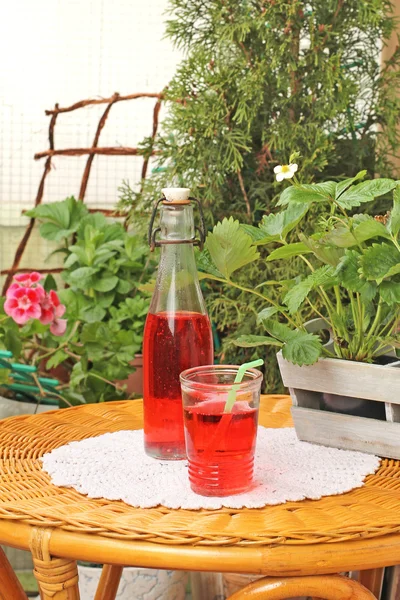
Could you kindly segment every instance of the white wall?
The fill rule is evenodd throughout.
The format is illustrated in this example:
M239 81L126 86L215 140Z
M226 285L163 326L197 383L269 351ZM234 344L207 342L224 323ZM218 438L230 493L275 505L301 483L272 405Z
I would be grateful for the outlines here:
M0 4L0 226L24 226L28 220L21 215L22 210L32 206L44 165L44 161L34 161L33 154L48 149L48 118L43 110L52 108L55 102L67 106L79 100L96 96L109 97L116 91L123 95L139 92L160 92L173 75L179 56L168 40L163 40L166 0L16 0ZM114 105L100 139L100 146L135 146L142 137L151 133L154 100L135 100ZM86 198L87 203L94 207L111 208L118 198L117 188L124 178L137 183L142 163L139 157L95 157ZM106 105L59 115L55 131L55 148L82 147L91 146L99 117ZM44 201L60 200L71 194L78 194L80 181L87 157L54 157L53 169L47 180ZM3 255L0 259L2 266L10 261Z

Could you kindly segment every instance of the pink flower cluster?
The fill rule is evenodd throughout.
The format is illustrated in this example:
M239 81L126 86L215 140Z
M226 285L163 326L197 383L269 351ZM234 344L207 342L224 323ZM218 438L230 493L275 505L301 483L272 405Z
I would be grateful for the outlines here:
M44 325L50 324L50 332L59 337L66 332L67 321L60 318L65 314L66 307L60 303L57 293L53 290L47 293L39 282L44 278L40 273L32 272L13 276L14 281L8 289L6 293L6 301L4 305L4 311L8 315L18 324L22 325L26 323L31 319L37 319Z

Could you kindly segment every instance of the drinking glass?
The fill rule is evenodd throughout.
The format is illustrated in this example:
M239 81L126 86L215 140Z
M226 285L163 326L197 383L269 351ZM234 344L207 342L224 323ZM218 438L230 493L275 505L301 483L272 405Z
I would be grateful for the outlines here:
M181 373L180 378L183 402L185 439L190 484L193 491L204 496L225 496L244 492L252 486L254 459L258 422L258 415L261 384L263 376L261 372L255 369L247 369L241 383L233 384L239 367L231 365L211 365L191 368ZM230 411L227 405L228 393L232 399L232 386L234 401Z

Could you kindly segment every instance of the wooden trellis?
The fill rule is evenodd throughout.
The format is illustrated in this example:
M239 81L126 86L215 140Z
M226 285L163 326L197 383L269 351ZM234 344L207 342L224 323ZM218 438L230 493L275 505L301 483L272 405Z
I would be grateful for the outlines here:
M163 95L159 93L139 93L123 96L115 92L110 98L90 99L80 101L70 106L62 108L56 103L54 109L45 111L46 115L51 117L48 130L49 149L35 154L34 160L46 159L42 176L38 188L34 205L38 206L42 201L45 187L46 179L52 168L52 157L57 156L88 156L82 176L78 198L84 201L93 162L96 155L117 156L139 156L138 147L99 147L100 136L112 108L116 103L143 98L156 99L153 111L153 120L151 138L154 139L158 130L159 116ZM99 120L91 148L78 148L56 149L54 145L54 131L59 114L75 111L88 106L101 104L107 105ZM35 219L31 218L15 253L12 265L9 269L4 270L0 273L7 276L3 288L3 295L9 286L14 274L22 271L26 272L36 270L32 268L20 268L21 260L33 230ZM149 163L149 156L145 156L143 160L141 175L142 180L146 177ZM56 273L62 269L52 268L54 269L41 269L41 273ZM102 213L117 215L114 210L99 209Z

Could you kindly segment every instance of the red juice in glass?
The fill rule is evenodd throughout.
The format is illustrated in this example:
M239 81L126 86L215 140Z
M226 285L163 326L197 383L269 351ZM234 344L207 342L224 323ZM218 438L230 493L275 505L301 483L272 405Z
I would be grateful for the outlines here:
M181 375L182 394L184 407L184 418L186 449L189 465L188 474L192 490L199 494L207 496L225 496L244 492L251 487L253 476L254 458L258 421L258 411L262 373L253 369L248 370L241 384L237 384L236 399L230 412L224 412L229 391L232 387L238 368L234 366L216 365L190 369Z
M145 328L143 349L144 357L144 395L146 399L144 426L145 446L147 454L161 458L181 458L186 455L185 448L183 421L182 399L179 378L181 372L196 365L206 365L213 361L213 346L210 322L207 315L188 311L179 311L175 313L162 312L148 315Z

